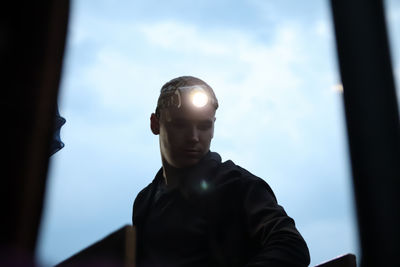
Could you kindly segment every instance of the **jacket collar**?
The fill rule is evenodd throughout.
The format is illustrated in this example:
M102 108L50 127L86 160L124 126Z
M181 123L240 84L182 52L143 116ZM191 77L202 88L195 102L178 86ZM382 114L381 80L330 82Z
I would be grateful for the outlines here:
M194 194L202 194L208 192L212 187L212 179L215 175L218 168L221 163L221 158L218 153L209 151L197 164L188 168L182 168L178 178L179 183L176 187L184 196L188 197ZM163 176L163 172L162 167L156 175L153 181L153 184L156 188L165 186L165 181ZM175 190L175 188L168 188L165 190Z

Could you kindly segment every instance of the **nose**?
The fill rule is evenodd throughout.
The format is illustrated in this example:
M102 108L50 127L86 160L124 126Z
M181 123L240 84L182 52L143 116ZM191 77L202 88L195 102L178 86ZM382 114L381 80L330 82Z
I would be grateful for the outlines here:
M190 141L194 143L200 142L199 141L199 133L197 127L193 126L191 128L190 126L189 139Z

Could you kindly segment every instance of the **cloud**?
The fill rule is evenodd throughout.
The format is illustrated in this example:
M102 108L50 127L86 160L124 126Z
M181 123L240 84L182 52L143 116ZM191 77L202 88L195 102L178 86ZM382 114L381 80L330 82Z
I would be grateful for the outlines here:
M139 62L135 62L132 58L126 57L116 50L105 47L100 49L97 53L96 59L91 67L87 69L84 78L90 88L93 88L95 94L99 95L100 104L106 107L112 112L124 113L139 109L145 108L142 104L152 102L148 97L152 95L154 100L158 91L149 89L152 85L146 77L152 77L152 70L147 68L146 65Z
M149 43L171 52L176 51L183 55L190 53L191 57L183 57L182 61L187 65L196 64L197 69L203 69L199 72L207 73L207 80L214 88L221 101L221 108L218 116L223 117L221 121L220 134L226 138L231 134L223 129L231 129L237 125L247 125L249 113L258 114L263 114L259 126L263 128L273 124L276 128L281 126L283 131L291 138L295 138L300 129L296 126L298 119L308 112L308 104L305 96L306 92L302 92L300 87L302 80L295 71L293 65L301 63L304 59L302 48L302 29L292 25L281 25L276 31L274 38L268 43L257 42L254 37L246 33L231 30L211 31L202 30L192 25L186 25L176 22L166 21L144 26L140 30ZM191 58L197 58L200 55L207 56L212 55L217 57L218 61L210 63L197 62ZM239 77L235 77L236 73L240 73ZM230 108L235 105L234 111ZM257 128L253 131L257 134Z
M307 93L302 87L304 80L296 70L296 66L301 66L307 59L307 52L304 46L306 33L304 29L293 24L283 24L278 27L268 42L262 42L246 32L229 29L220 29L208 30L177 21L160 21L149 24L115 24L106 26L108 22L88 19L85 32L90 33L92 27L101 27L104 38L97 37L92 39L97 45L94 54L94 59L83 71L81 77L100 105L112 112L122 114L144 109L151 105L151 111L161 84L175 76L186 74L181 72L183 66L189 74L198 75L213 86L221 103L221 107L218 113L220 126L217 134L229 139L235 136L228 130L243 125L253 126L253 131L244 131L245 140L254 140L255 134L266 127L272 126L296 143L301 133L300 120L310 112L310 104L307 99ZM136 40L135 48L140 50L132 51L125 43L129 36ZM252 125L248 118L249 114L261 114L259 123ZM82 34L81 40L91 40L89 34ZM157 58L160 49L164 51L161 58ZM72 46L79 46L79 41L75 41ZM140 53L146 53L147 57L141 57ZM169 63L165 69L165 61ZM159 68L153 67L158 64ZM236 107L233 111L232 106Z
M229 55L229 48L226 44L212 41L209 40L210 36L207 36L199 32L195 26L172 21L165 21L165 22L141 25L138 30L144 34L145 38L151 43L165 49L170 50L178 51L181 53L198 53L212 55ZM220 32L216 34L221 34Z
M82 73L80 80L85 81L86 89L92 93L102 113L93 114L92 121L96 121L96 115L102 119L109 119L114 126L118 122L121 126L134 131L131 127L134 117L143 119L137 126L136 134L146 130L149 113L153 111L159 89L163 83L176 76L190 74L204 79L213 87L220 102L217 119L214 148L245 166L256 166L260 164L260 154L264 157L277 153L276 148L280 146L277 159L282 161L283 151L297 151L296 160L312 157L319 152L314 139L306 137L317 127L312 120L318 114L326 114L322 111L335 104L332 94L322 93L331 91L332 78L330 64L322 56L318 57L319 69L315 71L315 51L308 46L311 37L319 37L314 27L306 28L301 25L289 23L276 26L268 41L257 39L253 34L231 29L207 29L174 20L167 20L144 24L125 24L116 30L111 27L104 27L103 35L108 35L109 39L99 40L95 50L93 60ZM128 36L135 39L135 49L124 44ZM151 143L150 136L143 136L141 143L145 146ZM267 151L259 150L260 146L268 147ZM107 125L100 130L107 132ZM316 91L323 92L315 97ZM98 25L107 24L99 21Z

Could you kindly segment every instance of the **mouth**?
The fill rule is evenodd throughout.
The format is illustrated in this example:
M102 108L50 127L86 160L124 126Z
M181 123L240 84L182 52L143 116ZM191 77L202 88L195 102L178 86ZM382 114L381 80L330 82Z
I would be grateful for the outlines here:
M185 149L183 150L186 155L191 156L197 156L201 154L201 151L197 149L192 149L188 148L190 149Z

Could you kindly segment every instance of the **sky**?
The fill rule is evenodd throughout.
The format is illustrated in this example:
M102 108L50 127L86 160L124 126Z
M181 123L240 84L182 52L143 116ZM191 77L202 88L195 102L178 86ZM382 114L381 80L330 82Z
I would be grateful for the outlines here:
M301 1L225 0L183 1L74 0L72 4L69 29L59 99L60 114L68 120L61 130L61 137L66 146L51 158L45 205L38 246L37 259L45 266L54 265L126 224L131 224L132 204L139 191L151 182L161 165L158 140L149 129L150 115L154 111L160 88L166 82L178 76L189 75L199 77L212 86L219 101L214 138L210 149L219 153L224 161L230 159L266 181L272 188L279 202L296 222L297 227L309 246L312 266L346 253L359 255L358 240L342 99L331 18L328 1ZM399 47L400 27L400 3L392 1L385 1L392 47ZM400 82L400 52L395 49L392 53L396 83Z

